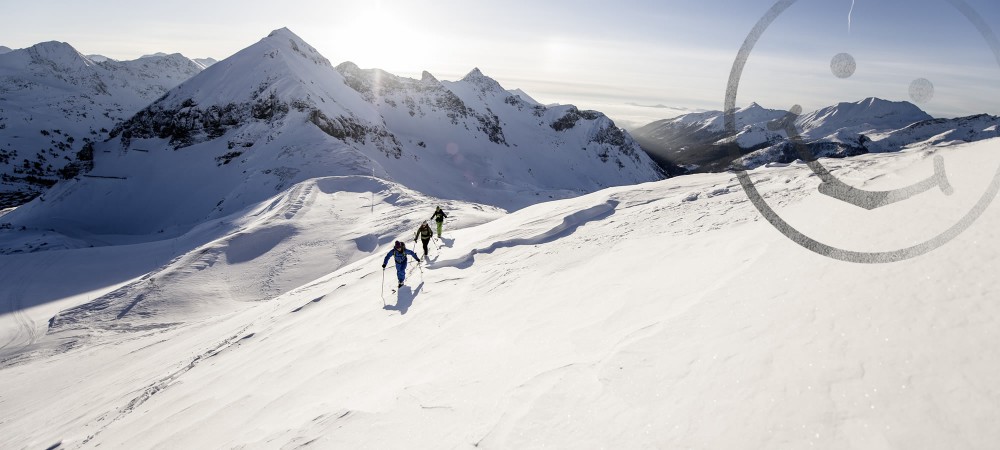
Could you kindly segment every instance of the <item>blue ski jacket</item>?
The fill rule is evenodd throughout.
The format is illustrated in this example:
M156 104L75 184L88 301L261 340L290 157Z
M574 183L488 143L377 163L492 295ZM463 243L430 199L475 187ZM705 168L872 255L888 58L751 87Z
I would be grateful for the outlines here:
M405 266L407 262L406 254L412 255L415 260L420 261L419 256L411 250L407 249L402 252L399 252L394 248L386 255L383 262L383 266L387 265L390 258L394 257L394 260L397 266L401 265Z

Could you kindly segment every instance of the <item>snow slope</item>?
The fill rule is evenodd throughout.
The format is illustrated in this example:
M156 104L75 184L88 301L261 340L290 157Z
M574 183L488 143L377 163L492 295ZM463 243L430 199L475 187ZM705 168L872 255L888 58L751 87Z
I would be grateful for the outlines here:
M202 66L179 54L156 56L132 61L94 60L82 55L67 43L45 42L26 48L0 54L0 178L0 208L20 205L40 194L58 180L72 177L90 165L93 157L93 145L107 138L107 134L117 122L131 116L169 90L202 70Z
M10 306L0 320L6 335L0 373L0 448L291 448L309 445L326 448L990 448L1000 441L1000 368L998 283L1000 208L993 204L967 232L927 255L895 264L861 265L834 261L798 247L762 220L731 174L703 174L604 190L576 198L538 204L510 213L454 201L445 207L455 217L422 269L411 263L406 286L392 294L392 271L379 268L392 240L409 237L434 200L388 182L357 176L310 179L257 204L174 239L134 245L0 255L3 292ZM999 139L972 144L930 147L830 161L829 169L850 184L872 190L903 186L933 173L933 156L944 156L956 192L950 197L936 191L870 213L818 193L818 180L801 164L764 168L751 172L763 195L791 223L825 242L860 250L884 250L919 243L948 227L977 201L1000 167ZM75 270L104 272L103 283L70 274L61 284L43 282ZM25 232L0 231L0 242L11 243Z

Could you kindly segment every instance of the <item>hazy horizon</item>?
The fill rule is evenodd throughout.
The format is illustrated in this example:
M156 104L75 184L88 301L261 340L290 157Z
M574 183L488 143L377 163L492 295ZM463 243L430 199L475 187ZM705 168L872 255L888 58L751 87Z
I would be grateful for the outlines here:
M190 58L225 58L263 38L274 29L288 27L335 64L349 60L364 68L379 68L401 76L418 78L425 69L440 79L455 80L477 67L509 89L522 89L541 103L562 103L605 112L622 126L631 127L678 115L685 110L722 110L726 86L735 57L748 33L775 2L758 0L729 4L721 0L660 2L633 0L611 6L596 1L484 4L449 1L306 2L284 9L262 0L144 4L112 0L93 5L57 0L20 4L6 8L0 45L15 49L53 40L67 42L81 52L125 60L159 52L181 53ZM1000 114L1000 63L975 27L947 1L800 0L779 17L762 36L744 71L737 104L756 102L768 108L786 109L798 103L807 111L843 101L856 101L873 96L895 101L912 101L935 117L953 117L981 113ZM1000 25L1000 6L984 0L968 0L989 27ZM831 58L845 52L856 60L856 70L843 78L831 73ZM933 96L914 98L909 91L918 80L930 80ZM677 110L635 105L666 105Z

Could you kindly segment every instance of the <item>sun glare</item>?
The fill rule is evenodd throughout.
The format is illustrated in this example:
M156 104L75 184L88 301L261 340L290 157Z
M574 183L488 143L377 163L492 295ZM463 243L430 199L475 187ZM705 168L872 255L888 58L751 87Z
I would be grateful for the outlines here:
M380 68L399 75L420 74L428 65L433 63L435 45L430 34L413 26L391 9L376 4L355 12L346 25L330 30L330 39L329 46L335 54L346 60L350 60L363 68Z

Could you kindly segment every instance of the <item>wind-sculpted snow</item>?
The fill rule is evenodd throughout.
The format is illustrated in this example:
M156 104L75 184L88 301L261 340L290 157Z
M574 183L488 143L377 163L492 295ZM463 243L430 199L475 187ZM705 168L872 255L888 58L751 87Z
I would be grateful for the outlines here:
M464 255L456 259L440 260L433 263L434 268L451 266L461 269L467 269L473 267L476 254L488 254L502 248L537 245L549 243L571 234L578 228L592 221L604 219L614 214L618 201L609 200L604 203L569 214L556 224L546 223L531 223L531 229L523 226L511 229L506 235L520 236L497 241L484 247L473 248ZM552 228L545 229L548 225Z

